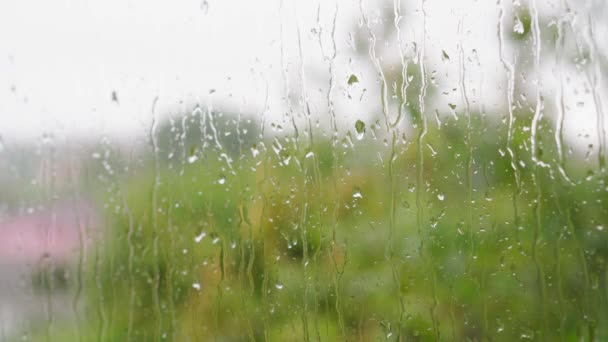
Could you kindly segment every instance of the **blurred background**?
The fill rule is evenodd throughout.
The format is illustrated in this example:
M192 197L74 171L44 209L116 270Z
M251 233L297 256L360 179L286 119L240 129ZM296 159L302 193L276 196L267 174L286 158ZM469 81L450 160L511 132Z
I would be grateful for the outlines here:
M78 1L4 0L0 7L0 341L369 341L497 341L530 340L599 341L608 339L608 190L606 115L608 108L608 4L600 0L527 0L261 1L224 0L148 1Z

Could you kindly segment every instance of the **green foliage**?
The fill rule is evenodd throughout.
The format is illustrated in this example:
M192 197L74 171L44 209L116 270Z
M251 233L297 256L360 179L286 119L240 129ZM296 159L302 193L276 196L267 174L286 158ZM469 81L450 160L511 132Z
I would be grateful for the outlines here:
M213 339L296 340L304 338L325 340L350 339L480 340L485 339L510 340L528 336L533 339L605 336L601 323L606 313L596 304L604 300L607 247L603 224L608 221L603 177L580 177L572 186L553 169L532 160L530 122L523 114L514 122L512 142L505 141L507 127L473 113L470 121L447 119L440 125L430 125L421 146L416 140L400 139L390 149L367 136L353 148L321 140L305 151L290 147L282 136L255 143L261 154L236 154L228 167L220 149L198 150L199 160L179 164L158 155L137 176L119 185L124 200L119 211L109 214L103 246L97 252L87 289L90 306L107 320L96 329L106 340L204 340ZM536 139L538 159L555 166L556 154L547 122ZM585 175L585 171L571 166L571 175ZM160 151L170 151L172 142L168 138ZM382 163L372 162L377 154L384 155ZM283 153L271 149L283 145ZM417 178L422 167L422 184ZM388 155L395 155L390 166Z

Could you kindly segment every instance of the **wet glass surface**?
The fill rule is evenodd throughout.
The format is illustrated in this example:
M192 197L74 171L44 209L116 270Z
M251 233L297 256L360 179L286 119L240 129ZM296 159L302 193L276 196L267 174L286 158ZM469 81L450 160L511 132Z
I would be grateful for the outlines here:
M53 2L8 0L0 3L0 231L0 341L377 341L419 341L608 340L608 181L605 113L608 109L608 2L559 0L439 1L186 1L175 3L156 1Z

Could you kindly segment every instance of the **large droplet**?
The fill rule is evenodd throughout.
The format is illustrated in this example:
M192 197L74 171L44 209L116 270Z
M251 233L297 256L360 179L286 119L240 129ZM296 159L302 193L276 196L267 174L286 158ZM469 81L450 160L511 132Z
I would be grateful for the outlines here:
M514 32L521 35L522 34L524 34L525 30L524 31L524 26L522 22L519 17L515 17L515 22L513 28L513 32Z
M349 84L347 85L352 85L359 82L359 81L356 75L352 74L351 74L347 82Z
M192 164L193 163L197 161L198 160L198 156L194 155L193 155L189 157L188 158L188 163Z
M365 124L363 121L359 120L357 120L355 124L356 134L357 141L358 140L362 140L363 137L365 133Z
M355 186L353 189L352 197L356 199L364 198L363 197L361 190L358 186Z

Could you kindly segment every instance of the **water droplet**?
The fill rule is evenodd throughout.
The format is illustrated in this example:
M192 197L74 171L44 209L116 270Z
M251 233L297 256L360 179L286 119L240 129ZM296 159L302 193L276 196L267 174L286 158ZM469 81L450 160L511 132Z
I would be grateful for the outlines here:
M193 163L197 161L198 160L198 156L194 155L193 155L189 157L188 158L188 163L192 164Z
M193 283L192 286L195 290L200 291L201 287L200 283Z
M606 228L602 225L598 225L597 227L596 225L596 229L599 231L602 231Z
M363 121L359 120L357 120L355 124L356 134L357 132L356 136L357 140L361 140L363 137L365 133L365 124Z
M524 26L522 22L519 18L520 17L516 17L515 20L515 22L513 28L513 32L514 32L521 35L522 34L524 33Z
M352 197L358 199L363 198L361 191L359 187L354 187Z
M260 152L259 151L256 145L254 144L251 148L251 152L254 158L258 156Z
M284 288L284 285L280 283L276 283L275 286L276 289L281 290Z
M443 194L438 194L437 197L440 201L443 201L445 199L445 195Z
M348 85L352 85L359 82L359 81L356 75L352 74L351 74L347 81Z
M533 334L529 333L523 333L520 335L520 339L532 340L534 338Z
M444 50L442 50L442 60L449 60L450 58L446 51Z
M195 242L198 243L206 236L206 232L201 232L199 235L194 238Z
M220 175L219 180L218 178L218 183L222 185L225 184L226 180L226 177L224 175Z

